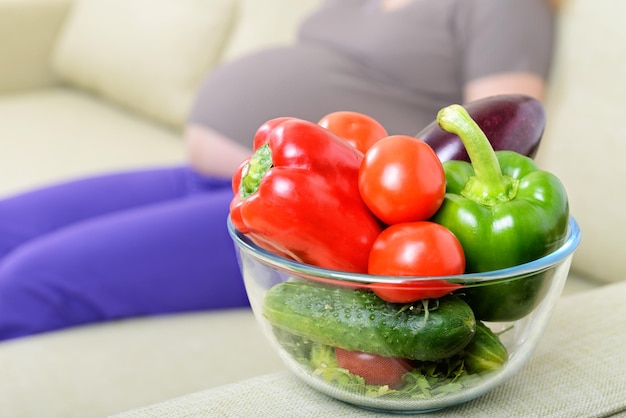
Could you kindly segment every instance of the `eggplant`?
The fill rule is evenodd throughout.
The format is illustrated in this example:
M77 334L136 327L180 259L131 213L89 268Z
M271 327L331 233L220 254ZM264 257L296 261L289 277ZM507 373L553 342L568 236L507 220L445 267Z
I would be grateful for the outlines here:
M530 157L534 158L538 150L546 122L546 113L542 102L530 96L518 94L507 94L491 96L462 105L472 118L484 132L495 150L511 150ZM428 143L435 151L442 162L450 160L460 160L469 161L469 157L461 140L457 135L442 130L435 120L416 135L416 137Z

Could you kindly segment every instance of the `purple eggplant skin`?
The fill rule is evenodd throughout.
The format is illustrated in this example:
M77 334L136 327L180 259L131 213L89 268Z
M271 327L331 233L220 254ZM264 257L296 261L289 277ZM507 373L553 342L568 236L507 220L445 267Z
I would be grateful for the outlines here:
M538 150L546 123L546 113L542 102L530 96L519 94L505 94L487 97L462 105L472 118L484 132L495 150L511 150L530 157L534 158ZM416 137L428 143L434 150L442 162L450 160L460 160L469 161L469 157L461 140L457 135L445 131L440 128L435 120L416 135Z

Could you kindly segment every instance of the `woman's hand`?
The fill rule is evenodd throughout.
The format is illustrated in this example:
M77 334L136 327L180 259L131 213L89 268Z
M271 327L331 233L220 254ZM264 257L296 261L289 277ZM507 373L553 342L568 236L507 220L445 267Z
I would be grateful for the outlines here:
M230 177L244 159L250 156L252 150L245 147L226 137L215 131L200 125L190 125L186 127L184 135L185 137L188 161L192 168L201 173L207 175Z

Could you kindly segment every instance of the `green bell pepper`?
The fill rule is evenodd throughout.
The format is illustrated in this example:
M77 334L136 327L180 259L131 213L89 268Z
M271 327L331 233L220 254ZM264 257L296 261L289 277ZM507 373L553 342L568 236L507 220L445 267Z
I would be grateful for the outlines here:
M466 148L471 162L449 161L444 163L446 178L446 194L443 204L432 220L447 227L458 237L465 251L467 273L490 271L514 266L540 258L562 246L566 236L569 214L569 207L567 193L562 183L555 175L539 169L532 159L512 151L494 151L486 136L461 105L452 105L440 110L437 120L442 129L458 135ZM465 297L479 319L487 321L509 321L518 319L529 313L541 299L541 294L547 277L544 272L532 276L505 280L498 283L464 288Z

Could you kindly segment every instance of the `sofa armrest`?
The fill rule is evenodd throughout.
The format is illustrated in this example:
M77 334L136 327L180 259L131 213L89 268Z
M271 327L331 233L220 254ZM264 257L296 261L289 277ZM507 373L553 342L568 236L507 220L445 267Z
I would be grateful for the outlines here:
M0 63L0 93L26 89L43 87L54 83L54 77L50 65L50 57L57 36L73 0L0 0Z

